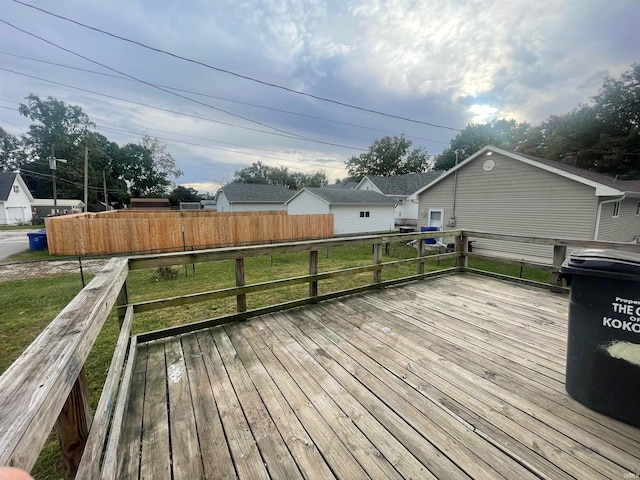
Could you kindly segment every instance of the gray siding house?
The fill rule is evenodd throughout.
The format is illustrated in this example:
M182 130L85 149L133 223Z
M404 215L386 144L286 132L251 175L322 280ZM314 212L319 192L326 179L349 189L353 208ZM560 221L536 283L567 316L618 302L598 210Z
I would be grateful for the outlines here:
M367 175L357 184L356 189L366 191L368 190L377 192L395 200L396 204L395 213L395 223L399 225L409 225L413 226L417 225L418 213L418 205L417 192L425 186L433 181L444 173L442 170L391 176L381 176Z
M394 228L394 213L395 201L377 192L367 191L321 188L304 188L295 194L287 203L288 215L309 214L334 214L334 234L338 235L383 232L391 232Z
M283 186L274 185L243 183L231 183L224 186L217 192L215 200L218 212L267 211L279 210L286 211L287 209L285 202L294 195L294 192Z
M505 150L490 146L486 146L420 190L418 226L436 226L443 230L465 229L516 235L627 242L638 242L640 238L640 181L619 180L609 176L557 162ZM551 262L552 247L502 242L482 239L474 242L474 251Z

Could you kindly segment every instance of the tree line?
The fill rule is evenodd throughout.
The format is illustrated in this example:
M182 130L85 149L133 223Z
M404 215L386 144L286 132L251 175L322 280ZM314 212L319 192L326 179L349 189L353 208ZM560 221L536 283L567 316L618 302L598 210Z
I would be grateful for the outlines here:
M104 210L105 189L108 203L121 206L127 203L131 197L158 197L167 195L174 180L182 175L167 147L154 138L145 135L139 143L131 143L121 146L94 130L95 125L79 106L69 105L52 97L43 99L31 93L19 107L19 113L33 121L26 132L18 137L10 134L0 127L0 171L15 171L19 169L34 198L53 198L53 184L49 158L64 159L66 163L56 161L56 181L58 198L84 199L85 148L88 153L88 205L91 210Z

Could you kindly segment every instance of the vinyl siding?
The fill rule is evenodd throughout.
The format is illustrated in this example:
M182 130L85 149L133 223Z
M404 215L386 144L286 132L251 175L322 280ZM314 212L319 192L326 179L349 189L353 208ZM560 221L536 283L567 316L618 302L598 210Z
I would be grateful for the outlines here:
M495 153L490 156L482 155L459 170L456 200L456 227L448 227L453 210L454 173L420 195L418 225L428 225L428 208L444 208L445 230L464 229L506 234L563 238L593 239L597 199L593 188ZM529 258L550 263L552 256L552 247L501 242L481 239L474 242L474 251L481 253L501 253L521 258ZM495 161L495 167L489 171L483 170L483 163L489 159Z
M299 194L288 203L288 208L287 210L289 215L312 214L331 214L329 205L324 201L307 191L303 191Z
M236 212L244 212L267 211L285 211L288 209L284 203L233 203L229 211Z
M384 193L379 190L377 186L367 178L364 178L362 182L356 189L359 190L369 190L374 191L380 193Z
M597 240L623 242L633 242L636 237L640 236L640 215L636 214L640 203L640 199L634 199L630 198L622 201L620 207L618 217L613 218L614 203L609 203L602 205L601 215L598 235Z
M222 212L228 212L232 211L230 203L229 203L225 194L224 191L220 191L218 195L217 202L217 211Z
M336 235L368 233L393 231L394 227L394 204L390 204L382 206L367 205L353 206L332 206L331 211L334 215L334 231ZM363 211L369 212L370 216L362 218L359 213Z
M18 182L18 175L12 186L7 199L5 202L0 202L0 224L9 225L27 222L30 222L32 218L32 209L30 200L26 192L26 186L19 181ZM19 191L15 193L14 189L17 185Z

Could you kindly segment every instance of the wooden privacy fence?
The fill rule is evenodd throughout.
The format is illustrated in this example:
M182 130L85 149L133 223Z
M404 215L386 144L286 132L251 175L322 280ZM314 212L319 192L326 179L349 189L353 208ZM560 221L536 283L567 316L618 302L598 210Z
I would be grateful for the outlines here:
M196 212L133 212L105 212L101 214L90 213L50 218L45 220L49 253L53 255L88 255L139 252L171 252L236 245L325 238L333 236L333 215L289 215L285 212L244 212L240 213Z

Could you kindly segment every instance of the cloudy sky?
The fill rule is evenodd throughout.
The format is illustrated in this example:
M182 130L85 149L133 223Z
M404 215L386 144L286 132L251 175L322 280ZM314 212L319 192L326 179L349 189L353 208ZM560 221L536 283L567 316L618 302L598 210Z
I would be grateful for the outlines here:
M176 183L209 192L233 177L234 172L257 161L301 171L325 170L330 180L346 176L344 160L365 150L376 138L402 133L431 154L438 154L467 123L506 117L537 124L554 114L563 114L595 94L606 75L617 76L638 61L640 4L639 0L308 0L107 0L23 1L55 14L207 65L200 65L115 38L10 0L0 0L0 125L14 135L24 132L30 122L15 110L26 95L51 96L82 107L106 137L121 144L139 141L144 133L161 139L185 174ZM360 110L317 98L358 106ZM312 95L302 95L269 84Z

